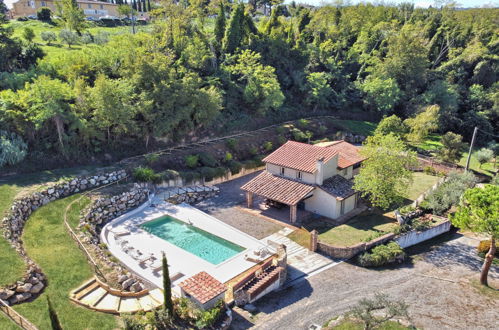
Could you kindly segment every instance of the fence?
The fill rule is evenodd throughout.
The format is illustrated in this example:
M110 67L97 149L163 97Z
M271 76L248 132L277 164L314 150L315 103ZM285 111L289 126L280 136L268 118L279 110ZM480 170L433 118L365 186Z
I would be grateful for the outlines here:
M22 328L28 330L38 330L38 328L17 312L12 308L4 301L0 298L0 310L8 317L14 322Z

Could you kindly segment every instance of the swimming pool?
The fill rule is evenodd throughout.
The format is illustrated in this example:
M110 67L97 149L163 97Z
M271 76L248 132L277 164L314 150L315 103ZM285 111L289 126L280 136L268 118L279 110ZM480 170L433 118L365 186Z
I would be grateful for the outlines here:
M219 264L245 250L245 248L217 236L185 223L170 216L166 215L151 221L142 224L141 227L148 232L195 255L215 265Z

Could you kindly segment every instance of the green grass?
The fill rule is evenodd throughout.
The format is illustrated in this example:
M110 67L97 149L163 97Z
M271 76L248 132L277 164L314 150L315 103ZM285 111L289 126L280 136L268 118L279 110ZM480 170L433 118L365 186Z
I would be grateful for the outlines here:
M363 330L364 328L363 324L361 322L357 322L350 320L345 320L333 328L336 330ZM375 329L384 330L398 330L411 329L407 327L402 325L395 321L386 321L378 327Z
M413 181L409 187L407 196L409 200L413 201L419 197L422 193L426 191L436 183L441 177L426 174L422 172L413 172Z
M310 248L310 235L307 231L302 229L298 229L287 235L287 237L300 245L308 249Z
M492 162L487 163L483 164L480 168L480 165L476 158L474 153L473 153L470 160L470 169L488 176L494 176L497 170L494 169L494 163ZM461 158L458 164L464 167L466 166L467 158L469 153L465 152Z
M28 255L38 263L47 277L49 283L43 294L32 302L18 305L14 308L41 329L50 329L50 322L47 310L46 296L49 295L64 329L112 329L117 328L117 319L111 315L92 311L74 304L68 298L69 292L74 289L93 276L93 272L86 259L66 230L63 223L64 210L68 204L81 196L79 194L52 202L34 212L25 226L23 237ZM86 196L79 202L73 204L69 213L69 220L73 223L77 221L81 211L90 201ZM0 322L0 328L4 328Z
M338 120L334 122L355 135L356 134L368 136L373 134L377 126L377 123L365 121L347 120Z
M429 151L438 149L443 146L442 145L440 141L441 141L441 135L437 134L430 134L424 141L417 143L411 143L413 146L421 149Z
M24 194L41 188L41 184L48 182L53 182L70 178L76 175L83 175L88 173L88 170L94 169L94 167L81 167L79 168L74 168L40 172L31 174L21 175L0 180L0 220L4 216L11 206L12 202L18 194ZM6 285L11 284L21 277L25 270L25 264L16 252L4 238L0 228L0 287Z

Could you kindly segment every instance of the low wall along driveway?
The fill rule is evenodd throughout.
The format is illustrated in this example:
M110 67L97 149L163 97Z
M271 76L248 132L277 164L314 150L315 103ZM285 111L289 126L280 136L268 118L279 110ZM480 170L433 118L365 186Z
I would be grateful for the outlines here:
M451 226L450 220L447 220L433 227L423 231L418 232L414 230L406 233L394 239L396 243L397 242L402 248L406 248L417 244L430 239L437 236L449 231Z

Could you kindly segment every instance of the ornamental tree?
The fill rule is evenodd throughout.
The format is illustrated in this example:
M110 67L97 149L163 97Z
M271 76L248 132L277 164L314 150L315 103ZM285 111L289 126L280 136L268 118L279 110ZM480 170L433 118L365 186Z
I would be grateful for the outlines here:
M499 186L495 185L487 185L483 188L473 188L466 191L463 196L461 203L456 213L451 216L451 220L452 224L460 228L487 235L490 237L490 247L483 264L480 277L480 283L483 285L488 285L487 276L496 252L496 245L495 240L499 238Z
M164 310L168 311L169 315L169 316L173 318L174 314L174 308L172 298L171 284L167 259L165 253L163 253L162 258L163 283L164 297Z
M462 136L458 134L452 132L448 132L441 137L442 147L438 151L438 155L441 160L448 162L454 162L458 161L461 157L462 153L462 149L464 145L462 141Z
M380 134L369 137L360 152L363 156L367 158L363 163L359 173L354 180L354 189L360 191L361 195L369 199L373 205L385 209L389 208L392 205L402 201L412 180L412 173L410 168L417 165L417 160L414 152L408 151L404 142L392 133L385 135Z

